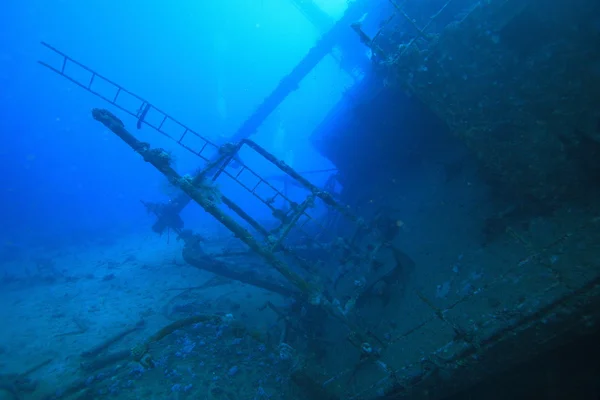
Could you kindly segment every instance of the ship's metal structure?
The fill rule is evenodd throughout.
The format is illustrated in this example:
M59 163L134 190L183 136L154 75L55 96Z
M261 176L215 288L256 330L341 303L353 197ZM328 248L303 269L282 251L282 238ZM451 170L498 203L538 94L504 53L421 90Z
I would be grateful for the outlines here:
M248 137L332 46L344 28L370 47L378 64L385 66L387 83L410 91L437 113L503 180L517 186L528 186L529 194L543 199L563 187L545 186L547 171L562 170L558 180L567 179L576 171L569 161L568 147L583 140L596 140L593 119L600 117L600 108L588 89L583 88L575 66L591 57L580 42L584 29L555 44L559 49L571 48L568 54L547 54L547 61L560 61L553 69L540 67L543 60L533 57L531 65L521 65L498 43L507 40L511 27L541 5L535 0L439 1L437 12L424 15L421 1L388 2L391 15L375 32L366 32L360 17L364 8L352 7L338 25L316 16L314 7L305 12L331 29L307 56L235 135L231 144L218 145L145 100L45 43L44 47L61 59L60 64L41 64L109 103L111 107L150 127L197 156L201 164L195 176L183 176L174 169L169 152L137 139L123 121L109 109L93 109L92 117L114 133L183 192L172 204L144 204L159 218L153 228L158 233L172 228L185 242L184 259L192 265L286 296L322 312L322 323L335 335L342 334L346 340L335 343L335 350L318 360L307 356L292 375L301 399L308 394L316 399L440 399L464 389L501 370L528 359L594 327L600 316L599 217L591 215L570 216L548 242L536 243L512 230L507 231L522 248L504 258L502 272L477 289L449 301L432 300L416 289L410 293L428 307L430 313L395 337L386 337L383 330L362 317L358 306L381 281L402 280L409 261L379 228L379 221L364 221L326 190L318 187ZM255 254L260 270L251 270L217 259L205 250L204 238L184 229L178 213L191 201L197 203L243 243L243 255ZM245 162L233 167L237 154L243 149L253 152L303 189L303 200L294 200ZM246 205L250 198L260 203L273 217L269 224L256 219ZM230 198L218 188L227 182L243 188L246 197ZM477 313L490 298L498 298L502 306L485 314ZM529 152L529 173L509 175ZM572 79L548 88L549 79L566 70ZM85 82L70 74L74 67L90 74ZM344 272L338 283L327 279L333 268ZM555 113L542 118L542 111L553 105ZM269 303L269 308L287 318L286 312ZM497 133L511 129L510 141ZM570 11L574 19L582 10ZM362 277L368 277L363 284L356 283Z
M48 68L108 102L114 107L135 118L139 125L145 124L194 154L204 163L194 176L182 176L174 169L168 152L136 139L126 128L123 122L107 109L94 109L91 116L113 132L185 194L187 199L193 200L225 227L263 261L265 270L237 269L230 264L216 261L202 249L202 237L180 228L177 214L165 206L145 203L148 209L156 214L163 225L155 231L161 232L169 226L185 241L184 258L187 262L200 268L292 298L325 311L330 319L345 329L349 339L359 353L370 343L383 343L376 333L360 327L352 317L353 307L370 287L350 285L343 298L331 290L343 286L338 280L334 283L325 281L331 266L343 271L346 278L368 276L372 284L401 267L398 253L371 224L355 216L329 193L315 186L283 162L249 139L219 146L141 98L45 43L45 47L63 59L57 67L43 63ZM291 180L305 189L306 197L301 201L294 201L243 162L235 168L230 165L242 148L248 148L276 167ZM246 191L247 195L259 201L273 216L273 222L268 228L252 217L252 210L244 209L248 199L231 199L222 193L217 186L224 181L237 184ZM73 78L74 67L87 72L90 78L84 82ZM312 213L316 209L326 210L327 219L319 218ZM279 274L269 277L268 266ZM178 133L173 134L173 127L179 128ZM102 93L95 88L102 87Z
M493 179L506 187L543 202L581 195L581 182L590 182L598 176L598 168L590 161L598 156L600 137L600 100L596 94L600 87L600 76L597 71L599 56L596 50L600 40L598 29L599 4L595 1L581 0L574 4L562 1L518 0L435 0L426 2L390 0L389 16L375 32L364 32L359 23L353 25L363 43L370 47L386 72L386 83L403 88L416 96L444 121L453 132L472 149Z

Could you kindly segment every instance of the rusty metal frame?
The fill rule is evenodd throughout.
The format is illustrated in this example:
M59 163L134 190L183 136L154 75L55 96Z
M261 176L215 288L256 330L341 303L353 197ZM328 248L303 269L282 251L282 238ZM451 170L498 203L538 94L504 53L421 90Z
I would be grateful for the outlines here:
M445 4L434 14L430 18L428 22L421 28L404 10L404 6L409 0L405 0L400 4L393 0L388 0L395 10L381 25L371 39L361 30L359 25L354 25L353 28L359 35L362 41L385 60L389 64L393 64L408 51L417 40L422 39L428 41L426 33L433 22L445 11L454 0L447 0ZM382 37L383 33L390 25L398 14L418 33L410 41L402 46L400 51L394 54L386 55L378 44L378 40Z
M151 122L146 119L140 120L143 124L147 125L205 161L209 161L209 157L205 153L206 149L218 150L219 146L155 106L145 99L124 88L120 85L98 73L45 42L40 42L43 46L62 58L59 69L43 61L38 61L38 63L58 74L89 92L106 101L115 107L135 118L139 119L143 112L147 113L151 111L159 114L161 122L157 125ZM88 82L82 82L73 77L68 71L68 68L74 66L88 73L89 77ZM110 97L98 91L93 86L100 81L112 86L115 90L114 96ZM163 129L167 122L171 122L181 127L182 131L180 137L174 137ZM189 136L193 136L199 139L202 144L199 150L194 149L184 143L184 139ZM138 102L139 106L132 109L118 102L125 94Z
M172 184L178 187L284 277L306 300L321 307L332 317L344 325L359 348L362 342L369 340L381 341L371 331L364 332L346 315L362 292L358 289L346 305L341 307L324 287L312 281L312 272L318 272L318 263L307 260L293 247L285 243L292 231L301 233L316 247L326 250L338 249L334 254L341 253L341 265L351 261L369 268L377 252L386 246L379 245L367 246L362 250L358 242L367 237L376 242L382 237L378 229L352 214L348 208L338 202L330 193L317 187L293 169L251 140L242 140L238 143L219 146L140 97L47 44L41 44L62 58L61 66L57 68L47 63L40 61L43 66L72 82L138 120L138 127L144 123L200 158L206 163L194 177L181 176L172 168L169 154L161 148L151 148L149 144L140 141L125 129L123 122L107 110L93 109L93 117L112 131L151 164L167 177ZM222 175L227 176L270 209L274 215L281 210L273 206L274 201L279 198L287 204L289 213L275 229L268 230L255 220L234 201L223 194L212 185ZM242 148L248 148L262 157L306 190L308 194L302 202L296 203L243 162L239 171L234 172L227 168ZM314 206L316 199L351 223L355 228L348 239L334 235L332 243L322 243L320 235L332 225L320 223L306 211ZM221 202L263 237L258 241L254 235L221 209ZM69 67L76 67L88 73L91 78L82 84L69 73ZM95 88L93 83L101 80L115 91L113 96L108 96ZM186 144L184 140L189 134L201 140L201 147L197 150ZM175 136L164 129L166 121L181 127L182 132ZM239 178L244 171L250 174L258 181L250 187ZM308 273L308 281L286 263L292 260ZM148 111L159 114L162 121L158 124L153 124L144 117ZM268 198L261 197L256 189L265 185L274 195ZM135 100L137 104L128 107L119 101L124 94ZM310 222L319 228L312 236L302 229ZM214 154L206 155L209 148Z
M293 211L291 217L293 224L283 222L274 230L283 232L279 237L275 236L246 213L232 200L225 197L221 198L225 204L248 223L258 232L272 242L270 246L271 251L283 250L284 239L293 228L306 237L316 246L322 247L322 243L316 239L319 235L312 236L301 230L309 222L318 225L321 232L328 228L310 216L306 211L312 201L319 199L347 218L356 223L361 222L327 192L322 190L311 183L300 174L274 157L263 148L251 140L245 139L236 144L230 144L219 146L155 106L145 99L135 94L48 44L43 41L41 44L62 58L60 69L40 60L40 64L102 99L141 122L147 125L206 162L205 166L194 177L195 182L199 183L206 179L216 181L221 174L226 175L275 213L280 212L271 204L278 198L286 202ZM306 189L311 194L299 205L246 164L238 162L241 166L235 173L227 169L229 164L243 147L250 148ZM90 77L88 81L83 83L73 77L67 70L69 66L74 66L88 73ZM114 90L114 96L110 97L94 88L94 83L101 80ZM145 119L139 119L143 110L147 114L148 110L159 114L161 122L157 125ZM181 127L182 131L179 136L175 136L164 130L164 124L169 121ZM123 93L138 101L137 107L128 107L118 102ZM251 188L239 179L244 172L251 174L258 181ZM192 135L201 141L200 149L194 149L183 141L188 135ZM275 195L267 199L261 197L256 191L262 186L267 186ZM219 155L215 158L205 154L210 150ZM303 217L303 223L298 226L293 226ZM356 229L364 229L359 223Z
M364 222L354 216L326 192L315 186L287 165L250 140L244 140L231 146L218 146L155 107L145 100L95 72L48 45L44 45L63 57L62 68L56 68L45 63L41 64L134 117L139 119L141 110L150 107L163 115L162 122L158 125L147 124L208 163L195 178L189 181L178 175L161 156L160 149L150 149L149 145L139 141L126 131L121 121L105 110L95 110L94 117L114 132L184 191L290 281L302 294L309 295L315 288L288 268L274 253L281 251L291 251L283 243L293 227L303 229L295 225L304 214L310 218L306 211L317 198L356 224L357 230L370 229ZM290 221L280 223L279 235L275 236L246 213L231 199L221 195L222 202L252 226L265 240L264 244L256 241L248 231L242 228L220 210L198 187L206 179L214 182L222 174L234 180L273 211L273 198L265 199L256 192L259 185L266 185L279 197L293 206ZM424 321L384 344L382 352L393 344L410 336L428 323L438 319L451 328L455 338L465 344L466 350L446 361L432 355L426 359L436 368L448 367L457 368L477 361L473 358L511 334L511 330L506 330L491 338L480 337L446 317L447 312L474 297L474 292L441 309L419 292L420 299L432 309L432 315ZM284 194L244 163L237 174L231 172L226 168L243 146L259 154L305 188L309 194L300 204L295 204ZM422 367L423 359L397 368L380 363L387 373L384 380L391 381L409 390L420 385L430 377L430 369L424 370L419 379L403 377L403 371ZM509 232L531 252L515 266L480 289L485 290L495 285L507 275L524 264L534 261L539 262L542 256L569 238L572 234L566 234L538 251L514 232ZM370 335L363 333L329 304L325 304L326 310L349 327L353 344L358 345ZM92 74L86 85L67 75L66 68L71 62ZM110 98L93 89L93 82L100 78L115 87L117 91L114 97ZM125 93L138 100L140 105L137 111L125 107L117 102L121 93ZM184 131L179 137L174 137L161 128L168 119L183 127ZM204 143L199 151L189 147L182 141L188 134L198 136ZM600 281L596 278L583 288L569 288L574 296L598 288ZM565 299L559 300L532 317L519 321L519 325L525 326L532 323L532 318L538 317L553 307L559 307ZM247 171L258 179L258 183L252 187L244 184L239 178L243 171ZM356 371L356 366L339 373L325 382L325 386ZM379 385L379 381L364 390L349 397L353 399L364 399L367 392ZM203 153L210 147L221 155L216 159L212 159ZM548 268L556 277L558 284L564 284L564 279L548 264ZM368 358L360 361L359 365L368 362L379 362L378 358ZM423 35L429 24L419 31ZM449 4L449 0L436 16ZM353 248L351 239L347 246ZM377 39L379 32L372 40ZM353 339L356 333L358 340Z

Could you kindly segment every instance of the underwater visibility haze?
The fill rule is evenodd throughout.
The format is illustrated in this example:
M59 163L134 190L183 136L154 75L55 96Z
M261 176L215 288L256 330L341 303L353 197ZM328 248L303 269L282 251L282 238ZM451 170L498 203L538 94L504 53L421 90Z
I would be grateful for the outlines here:
M0 172L0 399L372 400L377 399L589 399L600 398L598 329L600 293L600 6L595 0L402 0L247 0L152 2L7 0L0 8Z

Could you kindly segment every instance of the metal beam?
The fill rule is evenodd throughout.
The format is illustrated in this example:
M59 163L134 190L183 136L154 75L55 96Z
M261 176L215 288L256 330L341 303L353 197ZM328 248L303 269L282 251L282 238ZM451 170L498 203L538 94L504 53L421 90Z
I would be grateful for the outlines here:
M231 138L230 142L238 142L251 136L280 104L286 98L299 87L300 83L312 70L332 49L340 40L341 35L354 33L349 26L361 16L362 10L361 3L357 2L349 7L343 17L328 31L323 35L315 45L287 76L281 79L277 87L258 107L252 115L248 118ZM191 200L185 193L180 193L173 201L165 205L168 209L166 215L173 215L178 214L188 205ZM169 225L169 221L160 217L151 228L156 232L161 234Z

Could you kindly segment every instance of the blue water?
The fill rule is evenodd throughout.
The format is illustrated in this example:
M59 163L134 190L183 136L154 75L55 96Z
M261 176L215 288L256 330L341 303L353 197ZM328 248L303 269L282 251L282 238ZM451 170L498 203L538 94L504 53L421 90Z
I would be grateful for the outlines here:
M559 2L548 15L503 0L479 1L244 0L155 2L103 0L3 1L0 16L0 400L111 399L294 400L403 398L408 393L433 399L486 378L562 339L556 332L589 331L600 317L593 311L598 285L598 201L591 193L597 184L600 124L592 88L600 75L600 62L593 49L599 28L597 15L575 7L563 18ZM190 178L206 163L196 153L208 142L209 158L240 137L239 132L281 83L294 87L248 138L284 164L270 161L247 142L213 181ZM336 45L297 85L287 78L335 27ZM565 368L541 361L536 369L541 387ZM178 214L167 213L181 198L182 186L194 200ZM116 135L124 128L145 144L129 146ZM122 91L116 105L100 97L114 97L114 84L140 97L136 100ZM151 127L159 124L164 112L170 118L162 135ZM166 215L170 228L157 227L154 213ZM313 183L292 178L286 164ZM150 104L144 121L135 116ZM84 88L93 77L93 94ZM498 383L504 389L523 385ZM100 114L113 123L102 125Z
M35 61L48 59L48 51L38 43L44 41L149 101L211 140L226 141L286 74L290 71L315 43L321 34L289 1L236 1L235 7L217 2L181 2L176 6L144 1L122 3L108 1L10 2L2 6L0 40L1 131L3 145L0 151L2 205L0 209L2 242L24 245L32 241L67 241L108 229L145 229L149 219L136 199L155 200L161 195L162 178L90 117L91 108L109 105L42 67ZM331 167L309 146L307 137L352 81L329 56L301 86L299 90L282 104L253 138L279 157L293 161L295 169L306 170ZM186 173L199 166L193 155L177 154L179 167ZM161 145L160 139L146 129L141 138ZM345 5L327 7L333 16L339 16Z
M283 374L267 374L252 366L278 365L277 348L267 348L247 335L234 337L225 313L234 313L236 320L250 320L264 337L275 316L253 315L264 302L263 293L231 285L231 281L213 283L213 275L187 267L181 259L181 246L170 232L160 237L149 230L156 219L139 202L166 202L178 196L178 190L105 127L92 119L92 108L105 108L115 113L137 137L169 152L180 175L191 174L205 163L146 126L136 131L136 120L37 62L42 61L60 70L63 59L41 44L46 43L142 98L215 144L224 144L316 43L322 33L291 2L274 0L241 0L233 2L186 1L174 3L139 1L41 1L21 2L8 0L0 12L0 241L1 318L9 324L0 331L0 398L69 398L84 389L88 398L196 398L205 394L224 395L220 384L237 385L237 391L258 398L272 397L287 380ZM313 148L308 137L357 79L344 72L335 56L327 55L249 138L299 171L331 170L333 165ZM168 338L172 351L155 353L156 363L125 363L122 377L113 363L99 372L85 368L83 353L117 332L134 327L112 350L127 350L173 320L191 314L219 314L221 323L197 324ZM181 213L186 225L208 238L229 233L194 204ZM177 288L203 284L218 288L207 298L178 297ZM332 23L346 10L346 1L317 1ZM90 75L70 61L64 73L79 82L88 82ZM325 184L331 172L309 174L318 187ZM245 164L263 161L255 153L240 153ZM104 93L111 88L96 78L94 90ZM282 176L271 177L281 187ZM14 375L29 370L25 376Z

